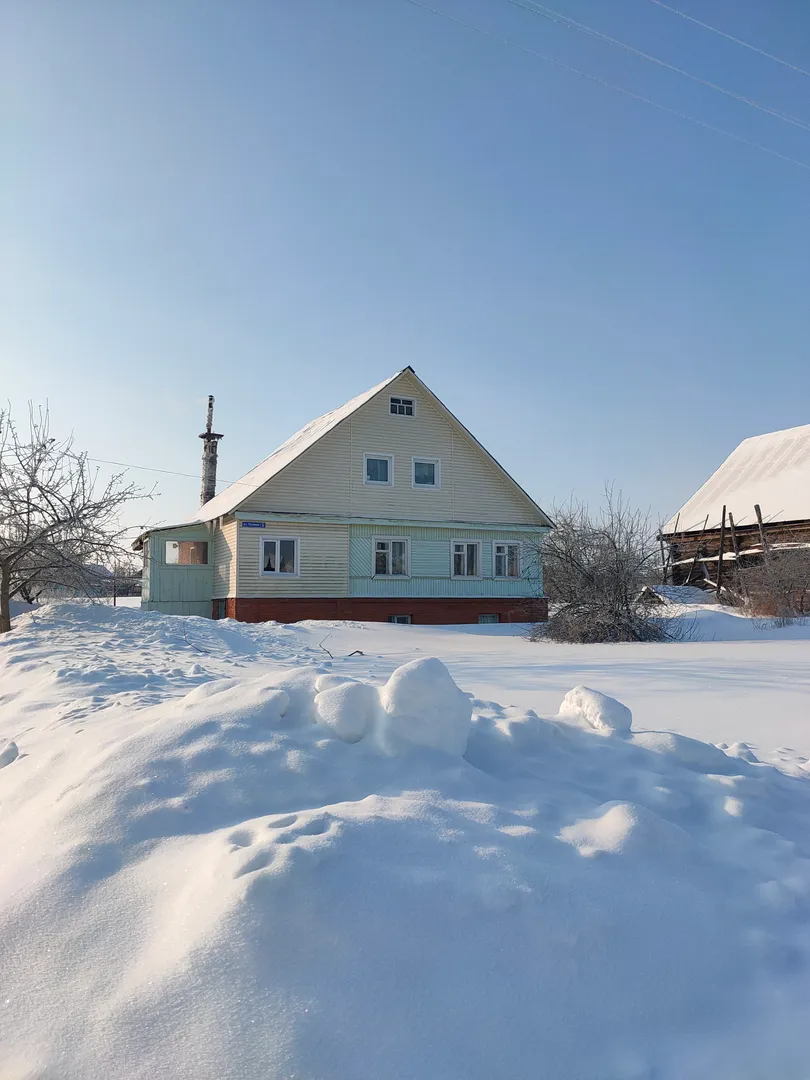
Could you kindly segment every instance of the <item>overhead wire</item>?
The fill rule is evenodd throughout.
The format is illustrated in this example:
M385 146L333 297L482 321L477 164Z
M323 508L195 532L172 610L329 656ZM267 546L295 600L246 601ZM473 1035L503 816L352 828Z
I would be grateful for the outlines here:
M88 456L87 460L94 463L100 463L117 466L123 468L176 476L198 480L200 480L199 474L188 474L180 471L149 467L105 459L100 459ZM247 485L246 481L233 481L217 479L217 485L223 484L231 486L240 484Z
M810 171L810 163L783 153L777 150L724 129L656 101L618 84L611 82L584 70L565 63L552 57L424 3L419 0L403 0L405 3L465 28L479 35L538 59L657 109L732 140L758 150L804 169Z
M724 31L678 9L660 0L650 0L650 2L676 15L756 53L807 77L810 77L810 71L803 68Z
M511 5L607 43L630 54L680 75L770 116L810 132L810 122L783 112L755 99L739 93L695 74L580 22L533 0L505 0Z

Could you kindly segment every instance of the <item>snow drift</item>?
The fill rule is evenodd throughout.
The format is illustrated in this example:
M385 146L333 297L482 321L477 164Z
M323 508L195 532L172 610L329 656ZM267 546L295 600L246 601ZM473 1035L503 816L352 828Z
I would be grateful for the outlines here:
M129 613L85 616L56 607L0 644L0 744L14 742L19 751L0 772L3 857L0 861L0 1075L10 1080L53 1075L65 1080L123 1077L426 1080L665 1080L711 1077L806 1076L803 1025L787 1023L810 1005L807 971L810 900L810 781L691 739L641 730L614 700L579 687L569 716L552 719L468 698L437 659L424 658L400 667L383 683L323 663L302 632L273 626L245 629ZM41 636L61 621L71 621L71 655L32 661ZM220 665L213 679L182 641L190 627ZM148 634L151 675L144 677L136 659Z

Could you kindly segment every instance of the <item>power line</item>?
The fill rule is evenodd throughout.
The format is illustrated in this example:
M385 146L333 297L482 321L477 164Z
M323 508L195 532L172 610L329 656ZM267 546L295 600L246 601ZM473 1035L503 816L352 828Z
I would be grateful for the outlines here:
M654 4L720 36L805 76L810 77L809 71L773 54L702 21L665 3L661 0L649 0Z
M116 466L124 468L176 476L199 480L200 476L196 474L188 474L174 470L163 469L148 467L104 459L99 459L88 457L87 460L96 463L102 463ZM242 484L249 487L246 482L240 481L217 480L217 484L233 485L238 484Z
M532 0L506 0L511 4L526 11L603 41L639 58L676 73L717 92L747 105L782 121L810 131L810 123L802 119L786 114L759 101L741 94L708 80L612 37Z
M795 158L731 132L653 100L617 84L608 81L494 33L416 0L404 0L405 3L472 31L486 38L529 55L645 104L732 140L759 150L810 171L810 163Z

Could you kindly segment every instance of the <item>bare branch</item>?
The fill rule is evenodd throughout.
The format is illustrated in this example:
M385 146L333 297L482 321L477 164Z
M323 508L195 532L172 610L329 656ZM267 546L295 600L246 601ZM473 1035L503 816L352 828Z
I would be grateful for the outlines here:
M132 578L134 571L130 551L124 546L125 530L118 519L123 505L151 496L118 473L102 484L91 471L86 453L75 451L72 436L60 441L51 436L49 411L29 406L28 429L24 435L19 432L8 411L0 413L0 633L10 630L10 598L19 594L29 600L56 588L86 595L96 595L105 581Z
M648 514L631 508L622 495L607 486L600 511L594 513L585 505L574 501L553 511L556 527L543 538L537 553L543 572L543 586L552 608L549 623L534 630L533 636L554 640L579 643L662 640L672 636L672 627L653 616L639 598L644 585L655 582L660 571L656 531Z

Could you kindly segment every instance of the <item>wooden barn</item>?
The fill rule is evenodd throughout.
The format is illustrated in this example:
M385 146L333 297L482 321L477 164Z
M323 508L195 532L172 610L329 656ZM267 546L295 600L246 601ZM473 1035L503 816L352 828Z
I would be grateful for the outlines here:
M703 485L661 530L661 539L668 549L665 559L668 581L674 585L696 585L733 598L735 569L758 565L779 552L810 548L810 424L749 438L743 441Z

